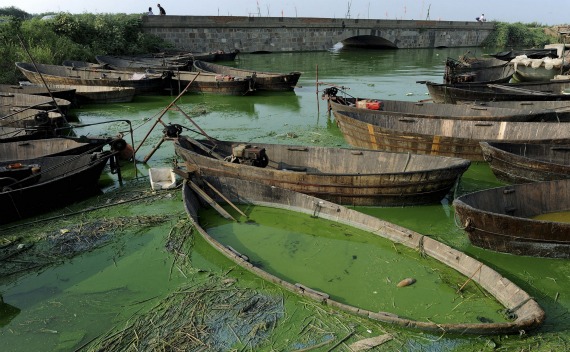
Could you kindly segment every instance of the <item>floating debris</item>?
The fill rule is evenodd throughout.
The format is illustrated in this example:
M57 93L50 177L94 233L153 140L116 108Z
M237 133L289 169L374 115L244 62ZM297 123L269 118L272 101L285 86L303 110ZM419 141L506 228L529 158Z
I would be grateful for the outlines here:
M407 278L401 281L397 284L397 287L404 287L409 286L415 283L416 281L416 279L412 278Z

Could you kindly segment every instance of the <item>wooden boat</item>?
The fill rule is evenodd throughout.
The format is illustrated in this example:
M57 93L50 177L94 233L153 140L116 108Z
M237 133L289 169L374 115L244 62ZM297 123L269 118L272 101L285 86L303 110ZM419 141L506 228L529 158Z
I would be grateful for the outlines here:
M570 129L563 123L545 122L471 121L444 119L431 119L395 116L385 116L379 119L372 114L343 111L335 111L334 115L337 123L347 142L354 147L400 152L459 157L474 161L484 161L483 156L479 142L484 141L527 143L550 143L559 144L570 143Z
M188 59L184 62L175 61L171 61L166 58L153 58L130 56L116 56L100 55L95 58L100 64L107 68L117 70L139 72L145 72L146 70L163 71L175 70L187 71L191 69L192 59Z
M38 110L43 110L58 111L64 114L68 112L71 107L71 102L67 100L59 98L54 98L47 96L19 93L0 93L0 106L8 106L16 108L32 108Z
M447 195L458 179L471 163L463 159L352 149L269 144L248 144L237 142L201 140L197 142L181 135L175 143L175 152L184 160L188 170L198 170L204 175L231 176L286 188L344 204L357 205L397 206L424 204L439 202Z
M425 84L432 99L437 103L450 103L454 104L461 101L555 101L570 100L570 95L564 92L570 88L570 80L558 80L560 81L540 82L518 83L490 84L486 83L450 84L442 84L426 81L417 82Z
M29 83L26 80L26 83L22 83L18 85L0 84L0 93L18 93L35 95L46 96L51 96L69 101L73 105L75 102L76 97L75 94L75 89L71 88L55 88L53 87L49 89L42 85L36 85Z
M556 48L547 48L543 49L530 49L514 50L499 52L488 55L495 58L506 62L510 61L516 57L521 55L525 55L529 58L534 59L538 59L547 57L554 58L558 58L558 53Z
M112 146L112 150L120 150L126 143L119 139L115 140L104 137L89 137L83 136L81 137L57 137L51 138L9 142L0 142L0 162L13 160L32 159L40 158L46 156L75 155L89 153L101 152L104 146L108 144Z
M162 92L164 83L164 77L160 74L141 73L93 68L76 68L65 66L41 64L36 64L37 70L34 65L17 61L16 65L29 81L36 84L43 84L42 77L47 84L64 85L110 86L115 87L130 87L135 88L135 94L150 94Z
M186 211L199 234L217 250L240 266L260 277L299 295L315 300L320 303L374 320L397 325L402 327L427 331L434 333L483 334L519 333L540 327L545 318L544 312L537 302L518 286L485 264L432 238L330 202L304 194L281 188L234 178L224 178L204 177L205 181L212 185L227 199L234 203L262 206L288 210L332 221L369 232L371 236L377 236L421 252L468 277L489 293L510 312L515 313L513 321L493 322L468 321L456 323L441 323L431 320L418 320L383 311L374 311L341 302L325 292L319 292L306 285L276 276L262 267L248 261L247 253L241 253L221 243L209 234L200 224L198 213L202 203L195 192L202 194L206 193L215 200L223 199L209 188L201 191L194 182L191 189L187 182L183 187L183 199Z
M68 125L65 116L58 112L49 111L34 109L23 108L7 106L0 106L0 126L26 129L27 128L31 129L38 128L50 128L54 129L63 127Z
M131 102L134 98L136 91L134 87L97 86L77 85L65 85L56 84L48 86L51 88L60 89L74 89L78 104L98 104Z
M225 76L209 73L202 73L187 71L174 71L171 82L173 91L181 92L191 81L192 83L186 92L197 93L215 94L222 95L238 95L236 96L251 94L254 90L254 85L252 79L247 77L241 77Z
M234 61L240 52L238 49L236 49L230 52L227 52L223 50L219 50L215 52L215 60L216 62L221 61ZM199 58L195 56L194 60L199 60Z
M491 107L472 104L463 104L465 105L425 102L418 102L364 98L344 97L334 94L328 94L331 88L323 90L328 102L328 107L330 111L349 111L361 113L368 113L380 118L387 116L427 118L441 118L457 120L502 121L524 122L527 121L557 121L558 116L555 111L548 110L544 111L535 109L511 108L507 108Z
M496 59L485 59L465 61L451 58L446 59L444 78L444 83L450 84L455 83L488 82L499 83L508 82L514 74L515 70L513 66L506 62Z
M517 183L521 183L541 181L547 181L561 179L570 178L570 144L565 145L512 143L480 142L484 158L489 164L493 172L498 179L508 182Z
M15 160L0 162L0 185L3 189L0 193L0 224L8 223L46 212L85 198L100 192L98 185L99 178L107 162L114 153L108 152L101 153L61 156L48 156L36 159Z
M64 60L61 65L74 68L80 68L99 69L110 69L104 65L97 63L75 60Z
M254 86L256 90L278 91L285 91L294 89L301 75L301 72L280 73L268 72L264 72L246 69L237 68L196 60L193 65L195 71L205 72L218 74L226 76L227 75L237 77L251 77L254 82Z
M547 220L534 219L536 217L547 213L566 212L570 209L570 179L527 183L489 189L465 195L456 199L453 203L460 224L464 229L473 245L491 250L519 255L561 258L570 258L570 223Z
M515 71L513 75L513 82L546 82L552 80L557 75L563 74L570 69L570 65L562 58L548 58L550 57L536 59L532 59L523 55L521 56L517 56L508 63L513 66Z
M570 122L570 100L555 101L546 100L542 101L484 101L480 102L466 101L458 101L457 104L469 104L484 107L492 107L512 109L520 109L531 114L538 112L547 113L547 111L551 112L554 117L554 121L563 122ZM547 119L542 118L541 121L550 121L551 116Z

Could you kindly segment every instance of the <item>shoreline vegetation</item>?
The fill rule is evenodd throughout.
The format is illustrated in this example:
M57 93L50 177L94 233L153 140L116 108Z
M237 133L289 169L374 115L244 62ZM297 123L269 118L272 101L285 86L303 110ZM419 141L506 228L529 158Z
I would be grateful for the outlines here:
M172 47L172 43L167 42L156 36L143 32L140 19L143 14L72 14L63 12L55 13L30 14L14 7L0 8L0 77L0 84L16 84L23 78L13 63L20 61L30 61L30 54L36 62L48 64L60 64L64 60L74 60L95 62L95 56L103 54L112 55L132 55L153 52ZM495 30L481 45L485 48L542 48L546 44L559 42L559 26L546 26L536 23L525 24L497 22Z

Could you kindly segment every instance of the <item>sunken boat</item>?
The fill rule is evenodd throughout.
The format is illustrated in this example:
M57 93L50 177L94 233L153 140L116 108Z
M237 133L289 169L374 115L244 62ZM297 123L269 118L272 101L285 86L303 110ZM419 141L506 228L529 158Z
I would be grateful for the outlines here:
M570 258L570 222L561 220L564 214L568 214L570 207L570 179L526 183L494 188L463 195L454 200L453 204L459 224L466 233L473 245L490 250L518 255L560 258ZM552 218L544 214L557 214L561 216Z
M356 149L238 142L213 140L197 140L184 136L180 136L175 142L175 153L183 159L188 170L196 170L205 175L228 176L286 188L343 204L357 205L402 206L435 203L439 202L448 194L462 174L466 171L470 164L467 160L456 158Z
M237 264L262 278L295 293L323 304L374 320L413 329L417 329L439 334L444 333L471 334L492 334L515 333L535 329L541 325L545 318L545 313L536 301L517 285L485 264L461 252L431 238L379 219L322 199L285 189L239 179L231 178L204 177L203 179L183 183L183 199L186 210L198 233L217 250ZM459 322L441 322L423 318L412 318L393 313L365 307L374 306L370 300L360 306L351 305L336 297L335 293L325 292L305 282L295 282L293 277L284 278L253 261L249 261L248 252L242 252L222 243L205 229L200 222L200 209L209 205L219 209L220 205L215 202L230 201L232 205L241 204L274 208L304 214L309 221L331 221L336 225L366 231L366 236L370 235L370 240L381 240L422 252L425 260L434 260L434 264L442 264L453 269L459 273L459 280L466 282L474 282L494 297L505 309L513 319L504 321L479 320L471 314L470 318L450 312L448 315L458 317ZM304 264L306 270L319 263L308 262ZM288 221L277 217L274 226ZM354 287L347 288L343 292L353 291ZM200 183L204 183L204 190L199 187ZM227 216L229 211L219 211Z

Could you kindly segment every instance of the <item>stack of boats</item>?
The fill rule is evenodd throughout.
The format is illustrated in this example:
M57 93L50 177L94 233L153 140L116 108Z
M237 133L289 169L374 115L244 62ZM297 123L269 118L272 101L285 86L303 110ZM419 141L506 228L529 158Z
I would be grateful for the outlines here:
M497 251L523 255L570 258L570 224L567 217L570 206L570 114L570 80L549 80L524 83L499 83L504 77L503 73L493 76L490 68L489 75L479 74L487 80L477 83L475 71L463 77L462 83L440 84L424 81L434 102L412 102L394 101L375 98L357 98L344 94L340 96L337 88L327 88L324 95L347 142L356 147L388 151L464 158L473 161L487 162L498 179L511 185L460 196L453 202L458 221L474 245ZM485 64L480 63L477 70L484 70Z

